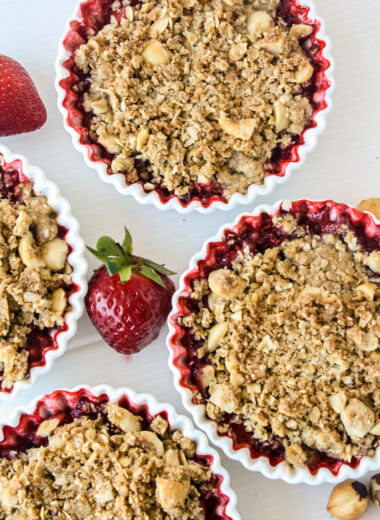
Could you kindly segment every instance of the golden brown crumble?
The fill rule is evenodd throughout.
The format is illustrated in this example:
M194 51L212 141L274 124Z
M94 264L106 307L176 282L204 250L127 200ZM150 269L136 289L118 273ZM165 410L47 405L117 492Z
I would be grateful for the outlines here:
M311 117L312 109L308 99L302 95L302 88L312 79L313 67L299 44L299 39L310 35L313 27L301 24L289 27L280 19L274 19L280 0L217 0L202 2L191 0L163 0L159 3L143 0L141 7L126 7L126 16L119 25L115 20L77 50L75 60L80 69L90 75L91 87L85 98L85 110L93 112L92 136L114 155L112 171L126 173L128 183L140 179L134 165L134 157L149 162L146 190L160 185L179 196L187 194L192 184L214 182L224 187L227 199L235 192L245 193L251 184L263 185L265 174L265 165L275 147L287 147L295 135L301 134Z
M292 216L273 219L288 233L296 231L298 238L284 240L281 245L252 256L248 251L242 251L231 267L212 271L207 279L196 280L191 297L199 302L199 311L182 318L179 322L192 329L196 339L205 340L197 355L201 359L205 358L209 364L202 367L200 379L208 417L223 423L224 413L235 414L235 421L242 423L260 442L280 438L286 453L285 458L291 465L302 466L310 462L316 450L349 462L353 457L372 456L380 442L380 290L379 286L380 252L364 253L350 231L343 240L336 235L311 236L296 225ZM225 431L225 424L221 424L220 431ZM206 296L209 304L202 304Z
M59 420L55 418L42 422L36 435L48 436L48 446L30 449L13 460L1 459L0 464L0 516L12 520L38 520L42 518L66 520L200 520L204 518L200 495L209 488L211 473L209 469L195 461L195 444L178 431L171 432L166 421L161 416L154 419L149 430L141 430L142 418L113 403L107 405L108 424L100 414L96 420L83 417L63 426L58 426Z
M28 351L25 347L28 334L35 328L42 329L64 325L64 315L68 308L66 294L62 286L71 284L71 268L67 262L68 246L66 242L57 237L58 229L56 212L49 206L45 197L34 195L32 183L25 183L22 188L22 197L20 201L12 202L5 198L0 200L0 367L1 374L0 379L2 389L11 389L16 381L25 380L29 378Z

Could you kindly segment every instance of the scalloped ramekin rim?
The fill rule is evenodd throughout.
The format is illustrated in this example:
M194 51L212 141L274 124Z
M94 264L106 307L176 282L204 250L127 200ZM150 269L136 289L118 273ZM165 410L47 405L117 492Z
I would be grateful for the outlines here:
M258 206L250 213L240 213L232 223L225 224L220 227L215 235L205 240L200 251L191 258L187 269L180 277L178 288L172 298L172 309L167 321L169 330L166 341L169 352L168 364L173 376L174 386L179 393L184 407L191 415L196 425L205 432L211 442L221 449L227 457L240 462L247 470L262 473L266 478L282 480L290 484L304 483L311 485L319 485L325 483L337 483L349 478L359 478L369 472L380 468L380 447L376 449L375 457L362 457L357 467L353 468L348 465L342 465L339 469L338 474L334 475L327 467L319 468L316 474L312 474L308 468L292 468L284 461L272 467L268 458L262 455L255 459L251 457L248 448L234 449L232 438L225 436L220 436L217 432L215 423L206 417L204 404L194 405L192 402L193 392L181 384L181 371L174 365L174 346L171 340L177 331L173 324L173 319L178 313L179 298L186 288L185 279L190 272L197 268L198 261L205 259L208 253L207 249L208 244L221 241L225 230L235 228L242 218L249 216L257 216L263 213L273 214L284 203L291 204L298 201L289 201L283 198L272 205L263 204ZM370 215L376 225L380 225L380 220L368 211L361 211ZM306 198L301 200L312 203L325 202ZM345 205L350 208L355 209L351 205Z
M48 394L43 394L36 397L28 403L18 406L12 413L8 420L0 423L0 441L3 441L3 426L15 427L19 424L20 418L23 414L33 414L39 401L57 391L62 392L75 393L81 390L87 391L91 393L95 396L106 394L112 403L118 401L121 397L126 396L131 403L138 405L146 405L150 414L155 415L161 412L166 412L168 416L170 429L178 428L187 437L194 441L197 447L196 452L198 455L211 456L213 461L210 464L210 468L213 473L221 477L220 490L229 500L225 507L225 514L232 520L242 520L237 510L237 496L230 486L230 476L226 469L222 466L219 454L209 445L209 441L204 433L195 428L191 420L187 417L177 413L171 404L163 402L158 402L153 395L146 393L139 394L129 387L123 387L115 388L105 384L101 384L94 386L83 384L70 389L64 388L59 388Z
M324 43L322 54L324 59L330 64L323 72L329 83L329 87L324 91L325 101L325 107L316 112L313 116L314 126L307 129L303 132L304 143L296 147L299 160L287 163L284 176L270 175L266 177L262 186L251 185L246 194L234 193L228 202L217 200L211 202L206 206L202 205L200 201L196 199L186 205L182 205L177 197L172 197L164 203L160 199L157 191L146 193L140 183L127 184L123 174L118 174L109 175L105 164L101 162L90 159L86 145L80 143L80 134L68 124L68 111L63 104L65 99L66 91L59 83L70 75L68 71L64 66L64 62L69 58L64 46L64 39L70 29L70 21L79 20L79 7L83 0L79 0L72 15L65 26L64 34L59 42L58 53L55 64L56 77L55 86L58 95L57 102L58 108L63 117L64 127L71 136L74 148L82 154L87 165L97 171L98 175L102 181L113 185L120 194L133 196L141 204L153 204L157 209L166 211L172 209L182 214L186 214L195 211L203 214L210 213L217 209L225 211L232 209L239 204L246 205L255 201L257 197L269 195L275 188L277 184L282 184L288 181L294 171L302 167L308 154L316 148L319 136L325 131L327 117L333 106L332 98L335 87L334 73L335 63L331 53L332 43L326 32L326 25L323 19L318 15L314 0L300 0L301 5L309 9L308 15L311 19L316 20L321 24L318 33L318 40Z
M23 390L30 389L41 375L46 374L52 367L56 359L64 354L67 348L68 341L75 335L77 328L77 322L83 313L84 307L83 301L87 288L86 276L87 270L87 263L84 256L85 245L79 234L79 223L71 214L71 208L69 202L61 196L57 185L47 178L46 174L39 167L33 166L25 156L13 153L6 147L0 144L0 152L7 163L17 160L21 161L23 173L32 180L35 192L46 196L49 204L58 212L57 222L68 229L65 240L73 248L67 259L73 268L72 279L77 289L68 297L72 308L65 316L65 328L57 334L55 340L57 347L44 353L44 365L32 367L30 371L30 377L28 381L17 381L10 392L0 391L0 402L8 401L14 398Z

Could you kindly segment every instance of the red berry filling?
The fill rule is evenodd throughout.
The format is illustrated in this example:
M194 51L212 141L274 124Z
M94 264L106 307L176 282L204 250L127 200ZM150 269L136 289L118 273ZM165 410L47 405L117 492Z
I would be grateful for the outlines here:
M79 14L82 21L72 21L70 25L71 29L65 37L63 43L69 57L64 63L64 67L69 71L70 75L59 83L65 91L65 98L62 105L68 110L67 122L80 136L80 143L87 147L89 158L95 162L102 162L106 165L108 174L112 175L111 163L114 155L108 152L105 147L101 145L91 137L90 130L93 114L85 111L83 103L84 95L90 87L89 74L84 74L82 70L75 64L74 55L78 48L110 22L113 15L118 21L125 16L125 8L117 11L112 10L113 0L87 0L81 3ZM275 148L266 166L266 175L284 176L289 162L298 162L298 147L305 143L304 134L307 129L316 126L315 117L319 112L327 107L325 99L330 83L326 77L325 72L331 64L322 56L325 43L317 38L321 25L318 21L309 19L309 8L303 6L296 0L282 0L278 10L277 17L283 19L290 26L295 23L305 23L313 27L313 34L302 42L302 48L304 52L311 60L314 70L313 79L309 85L303 88L303 94L309 101L313 110L312 119L300 136L295 136L290 144L284 148ZM227 203L223 187L213 182L203 184L195 182L191 187L190 191L182 196L178 197L181 204L185 207L193 200L198 200L205 207L218 200ZM135 167L142 180L137 181L142 185L150 180L145 164L141 160L135 159ZM162 204L176 196L162 185L156 188ZM131 6L139 5L139 1L131 0Z
M68 424L83 416L94 419L100 414L105 423L110 424L104 406L110 401L106 394L96 396L86 389L81 389L75 392L58 390L49 395L44 396L36 405L35 410L32 414L22 414L16 427L4 426L3 431L4 439L0 443L0 458L16 459L18 453L25 452L29 449L47 445L48 441L47 437L37 437L36 433L39 425L46 420L54 417L60 419L60 425ZM226 513L226 507L230 499L223 494L220 488L223 478L219 475L213 474L211 483L213 488L201 498L206 520L232 520ZM155 415L151 415L146 405L138 405L131 402L125 394L118 402L120 406L143 418L142 427L147 430L155 417L160 416L168 421L167 412L162 412ZM200 456L196 455L195 461L205 466L211 466L214 457L205 455Z
M284 241L297 239L296 233L287 233L273 223L273 217L291 214L298 226L302 226L309 235L335 234L343 238L350 231L354 234L363 252L370 253L380 250L380 230L371 216L342 204L337 204L331 201L313 202L302 200L293 203L290 211L285 211L282 206L272 215L263 212L258 216L245 216L232 228L225 230L221 241L208 244L206 258L197 262L197 266L185 278L186 293L190 294L196 280L207 278L210 272L225 267L230 267L240 250L248 248L252 255L262 253L268 249L276 247ZM170 341L174 354L174 364L181 374L181 385L198 394L193 400L194 405L205 402L205 396L201 383L201 369L209 363L207 354L199 360L197 352L204 344L203 340L196 340L191 327L178 326L178 319L198 311L199 302L185 294L179 298L178 311L171 320L176 330ZM248 448L253 459L265 455L272 465L276 465L285 459L285 451L280 438L275 437L264 443L257 440L245 429L244 425L234 420L234 415L225 413L220 424L228 426L225 435L232 438L235 451L244 447ZM333 458L324 453L316 451L308 466L311 473L316 474L321 467L327 467L334 475L338 474L340 467L348 462ZM349 465L356 468L359 464L360 459L353 458ZM371 277L380 280L380 275L372 273ZM208 306L207 299L202 301L203 305Z

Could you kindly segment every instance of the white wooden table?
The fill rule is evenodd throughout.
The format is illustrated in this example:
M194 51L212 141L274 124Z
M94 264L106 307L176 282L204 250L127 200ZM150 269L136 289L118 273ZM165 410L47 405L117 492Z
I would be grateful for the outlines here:
M1 139L2 143L29 158L31 162L43 168L49 177L59 185L62 194L70 201L73 213L80 222L82 235L88 244L93 245L102 233L121 238L123 225L127 225L135 238L135 251L164 263L180 274L187 266L188 259L221 224L232 221L241 211L249 211L249 207L237 208L229 212L217 212L207 216L196 214L182 216L172 211L160 212L152 206L140 206L132 199L119 195L112 186L103 184L95 172L86 166L80 154L73 149L69 135L64 131L61 117L56 107L56 94L54 88L54 63L58 43L67 20L74 8L77 0L0 0L0 52L19 60L31 74L48 109L48 122L39 132ZM378 25L380 18L380 0L316 0L319 14L325 19L336 62L336 90L333 110L328 120L328 128L320 139L318 147L307 159L305 166L294 174L288 183L278 187L271 196L259 199L257 203L273 203L276 199L308 197L315 199L329 198L356 205L361 199L380 195L380 33ZM66 354L56 362L52 371L38 380L35 386L10 403L0 405L0 420L5 419L15 405L25 403L37 395L49 392L59 387L70 387L83 383L107 383L115 386L128 385L139 391L151 392L159 400L172 403L179 412L185 412L174 389L167 363L168 354L165 344L166 328L162 332L161 337L129 362L110 349L100 338L85 315L79 323L79 329ZM223 456L223 463L230 472L233 486L238 495L238 506L243 519L322 520L329 518L325 508L331 486L310 487L305 485L291 486L279 481L270 481L258 474L252 473ZM379 512L372 505L366 520L379 519ZM94 258L88 258L91 270L95 265Z

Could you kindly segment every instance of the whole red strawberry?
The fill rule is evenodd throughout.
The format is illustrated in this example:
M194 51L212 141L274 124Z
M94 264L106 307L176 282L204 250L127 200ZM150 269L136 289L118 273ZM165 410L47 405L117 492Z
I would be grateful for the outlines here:
M0 136L7 136L31 131L39 129L46 121L47 115L45 107L31 78L25 69L16 61L4 55L0 55Z
M164 323L171 309L171 300L174 290L174 283L166 276L174 273L163 266L141 257L132 254L132 238L125 227L125 236L122 246L109 237L103 237L99 239L96 250L88 247L89 251L105 264L95 271L91 277L85 301L88 314L98 331L104 339L113 349L124 354L130 354L138 352L155 339Z

